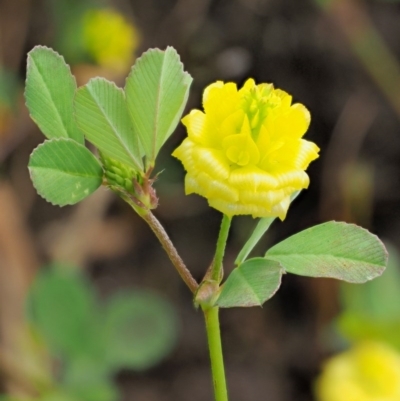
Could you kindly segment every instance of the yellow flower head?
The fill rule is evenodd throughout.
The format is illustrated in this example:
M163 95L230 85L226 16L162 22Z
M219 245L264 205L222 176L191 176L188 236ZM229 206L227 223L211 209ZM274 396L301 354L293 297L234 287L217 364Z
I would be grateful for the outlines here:
M318 401L400 401L400 354L386 345L375 342L366 342L358 345L348 351L331 358L326 364L321 375L316 384L316 393Z
M84 18L84 29L83 34L86 47L89 53L98 64L102 66L118 72L123 72L130 68L133 61L133 56L139 41L139 34L133 25L126 21L122 15L110 9L99 9L97 10L91 10L87 12Z
M250 214L254 217L279 217L284 220L290 203L290 197L295 191L309 187L309 178L305 171L311 161L317 158L319 149L314 143L302 139L310 124L310 114L302 104L292 104L292 98L288 93L274 88L272 84L257 84L250 78L239 91L234 83L215 82L205 89L203 97L204 112L197 110L193 110L181 120L188 130L188 137L173 153L183 164L187 172L185 183L186 194L196 193L207 198L210 205L228 216Z

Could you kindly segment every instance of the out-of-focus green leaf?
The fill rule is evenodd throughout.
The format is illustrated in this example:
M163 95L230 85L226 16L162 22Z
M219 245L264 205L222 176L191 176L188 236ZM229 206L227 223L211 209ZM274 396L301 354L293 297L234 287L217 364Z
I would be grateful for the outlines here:
M8 108L13 109L15 106L17 97L18 85L18 81L15 73L5 70L0 64L0 108L3 104Z
M372 319L387 320L400 320L400 259L397 251L393 246L389 246L389 259L387 268L382 276L361 286L343 283L341 287L341 298L343 307L346 311L361 315L367 316Z
M73 117L73 100L76 88L76 84L75 79L71 73L69 66L65 63L64 58L51 49L43 46L36 46L28 55L26 88L25 92L26 104L33 119L47 138L70 138L82 144L84 143L83 135L77 127Z
M73 393L75 400L90 401L115 401L120 399L118 389L110 380L104 380L102 381L88 384L82 383L82 385L79 389L75 389Z
M133 127L128 112L124 92L113 83L101 78L94 78L86 85L78 90L75 99L75 114L77 122L79 126L85 134L86 138L96 146L104 155L117 160L129 166L138 171L143 170L139 140L139 136L133 131Z
M170 46L164 51L157 49L150 49L137 60L127 79L125 90L129 112L134 126L136 135L139 135L145 152L147 165L152 166L159 150L175 129L178 123L186 104L192 79L190 75L183 70L183 66L175 49Z
M177 319L173 309L168 302L155 295L148 292L136 292L131 294L121 294L111 299L104 314L105 320L103 331L105 341L106 361L111 367L120 368L124 367L138 370L142 370L150 367L157 363L169 353L174 345L177 337Z
M248 260L232 271L223 286L220 294L216 302L216 305L227 308L230 307L243 307L260 306L274 295L280 286L283 270L279 263L261 258L254 258Z
M54 139L45 142L37 147L31 155L29 163L29 169L33 183L38 193L49 202L56 205L62 206L75 204L88 196L96 190L102 184L103 171L101 165L91 152L85 147L70 139Z
M396 321L390 320L380 320L372 319L365 315L360 315L350 312L345 312L341 314L336 323L340 333L347 339L353 342L357 342L365 340L375 340L384 342L389 344L396 348L400 351L400 337L398 333L400 332L400 319Z
M317 277L330 277L354 283L363 283L380 275L385 269L387 262L387 252L379 238L365 230L355 225L338 222L328 222L310 228L290 237L269 249L265 255L267 259L279 262L287 272L304 276Z
M63 387L67 390L69 394L73 395L75 399L86 401L114 401L118 399L118 391L114 384L112 383L111 378L112 373L107 365L103 361L102 359L89 358L75 358L68 363L65 367L65 373L62 381ZM97 337L101 337L101 333L96 333Z
M337 321L338 327L341 333L348 339L352 341L357 341L371 339L387 342L400 349L400 301L400 259L397 250L392 246L388 246L389 254L389 261L387 269L382 276L366 284L359 286L344 283L341 287L341 298L343 310Z
M275 221L276 217L268 217L264 218L261 218L257 224L253 232L239 253L235 261L235 265L239 265L244 262L250 253L254 248L263 236L267 231L273 222ZM299 195L300 191L296 191L291 197L291 203Z
M61 388L53 390L49 393L45 394L38 399L35 399L35 401L76 401L76 399L72 396L64 392L65 391Z
M95 346L98 324L95 303L95 297L91 288L76 271L70 268L61 266L54 266L42 271L35 280L31 289L28 300L28 307L33 323L46 340L52 350L69 358L78 358L91 352Z

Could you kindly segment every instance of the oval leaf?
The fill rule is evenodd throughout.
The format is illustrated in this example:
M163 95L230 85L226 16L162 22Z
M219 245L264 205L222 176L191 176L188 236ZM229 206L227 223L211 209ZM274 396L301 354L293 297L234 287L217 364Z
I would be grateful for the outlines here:
M127 79L125 90L129 112L136 132L139 136L149 165L153 165L156 156L161 147L176 128L186 103L192 78L188 73L183 71L183 65L175 49L170 46L164 51L157 49L152 49L143 54L136 62Z
M223 284L221 292L216 302L217 306L228 308L229 307L241 307L260 306L274 295L280 286L283 270L279 263L261 258L254 258L248 260L233 270L224 284Z
M94 78L87 84L78 90L75 99L75 114L78 125L85 134L86 138L98 148L102 153L123 163L139 171L143 169L139 141L139 137L134 133L132 124L128 112L124 92L113 83L102 78Z
M145 369L157 363L170 352L177 339L177 319L174 310L168 302L155 295L148 292L137 292L133 294L122 293L112 299L107 306L105 313L105 321L102 332L105 340L106 363L112 368L129 368L137 370Z
M29 110L31 117L36 123L47 138L70 138L80 143L84 143L83 135L77 127L73 117L73 100L76 88L76 82L70 70L63 57L51 49L43 46L38 46L28 53L26 88L25 92L26 104Z
M101 165L92 153L85 147L70 139L55 139L45 142L37 147L32 154L28 166L33 184L40 196L52 204L62 206L75 204L95 191L102 184L103 171Z
M34 325L44 337L54 351L70 358L87 355L95 340L94 321L97 316L95 312L95 296L89 284L78 274L77 270L67 266L55 265L47 269L42 270L36 278L30 290L28 301L28 309Z
M287 272L304 276L317 277L329 277L355 283L363 283L380 275L385 269L387 262L387 253L385 247L377 237L366 230L355 225L341 222L328 222L310 228L290 237L269 249L265 255L267 259L279 262Z

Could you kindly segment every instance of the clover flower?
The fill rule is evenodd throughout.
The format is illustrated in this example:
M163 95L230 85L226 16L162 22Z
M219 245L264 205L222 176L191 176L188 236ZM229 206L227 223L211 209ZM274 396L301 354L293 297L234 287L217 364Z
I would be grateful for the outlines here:
M138 45L139 39L139 35L133 24L129 23L121 14L110 9L100 9L96 10L91 10L87 12L84 18L84 27L83 34L86 47L89 53L98 64L109 69L120 72L127 70L131 66L133 59L133 55Z
M229 216L250 214L254 217L278 217L283 220L290 204L291 194L309 186L309 178L305 171L311 161L317 158L319 149L314 143L302 139L310 124L310 113L301 103L292 104L292 98L288 93L274 88L272 84L262 84L256 85L253 79L248 79L239 91L235 84L218 81L208 86L203 93L203 111L193 110L181 120L188 130L188 137L173 153L183 164L187 172L185 180L185 194L196 193L206 198L211 206Z
M376 342L366 342L355 346L350 350L333 357L324 366L323 371L316 384L316 394L319 401L400 401L400 354L395 350L384 344Z

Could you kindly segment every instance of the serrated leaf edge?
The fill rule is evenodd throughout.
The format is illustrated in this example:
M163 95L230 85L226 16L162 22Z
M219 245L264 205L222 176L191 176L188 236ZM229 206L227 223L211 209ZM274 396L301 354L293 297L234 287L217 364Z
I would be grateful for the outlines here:
M35 185L34 181L32 177L32 174L30 166L30 161L33 154L40 148L49 142L53 142L58 141L60 142L65 141L72 141L73 143L78 145L84 148L90 152L90 150L85 146L79 143L71 138L51 138L53 139L48 139L36 146L31 153L29 158L28 169L30 178L33 186L40 197L53 206L60 207L75 205L73 203L69 203L63 204L61 205L53 202L46 197ZM97 158L92 154L94 158L99 164L103 171L103 168L101 164ZM75 175L78 176L80 175Z
M74 118L77 125L83 133L84 131L81 127L76 117L76 106L75 99L78 93L86 88L92 97L92 94L89 89L88 85L92 82L101 81L111 85L122 94L125 102L126 102L126 95L124 89L117 86L115 82L108 80L103 77L94 77L89 80L86 84L78 88L75 93L73 106L74 112ZM121 139L119 135L115 135L119 140L119 142L129 156L132 161L135 165L135 167L129 166L140 172L143 168L143 164L142 166L136 165L137 162L133 156L131 151L126 147L125 143ZM96 103L107 121L115 134L118 132L110 121L106 116L103 109L102 105L95 100ZM140 142L140 137L138 137L139 146L142 146ZM129 117L130 119L129 110L128 112ZM92 143L89 139L87 140ZM86 136L84 132L85 138Z
M34 121L36 125L40 128L38 123L35 118L31 115L30 110L27 103L26 91L27 87L29 66L33 60L32 53L38 50L43 49L49 51L55 55L55 56L63 61L69 71L75 85L75 95L77 90L77 82L75 76L73 75L69 64L68 64L63 56L53 49L47 46L43 45L37 45L27 53L27 67L26 71L27 71L26 77L24 83L25 83L24 96L25 101L24 103L29 113L30 118ZM68 130L65 126L60 114L57 112L58 115L61 121L65 131L68 137L59 137L49 138L42 132L45 137L49 140L62 138L66 139L70 139L82 145L82 142L79 142L69 136ZM82 136L83 139L83 133Z
M158 48L151 48L141 54L140 58L137 58L128 75L126 78L124 87L125 91L130 77L134 74L136 69L140 66L146 56L153 52L161 53L164 54L163 61L161 69L161 73L158 82L160 82L162 78L164 69L165 59L165 55L167 51L173 51L177 57L182 72L184 76L183 81L185 81L185 85L189 88L193 80L192 76L184 69L184 65L179 54L176 49L172 46L167 46L165 50L162 50ZM153 137L152 144L153 146L151 158L152 159L150 162L154 161L157 155L156 152L156 141L155 134L157 131L155 128L153 131ZM189 93L187 92L185 100L187 100ZM158 91L157 100L159 99L159 93ZM169 127L168 131L171 129ZM129 114L131 119L130 112Z

